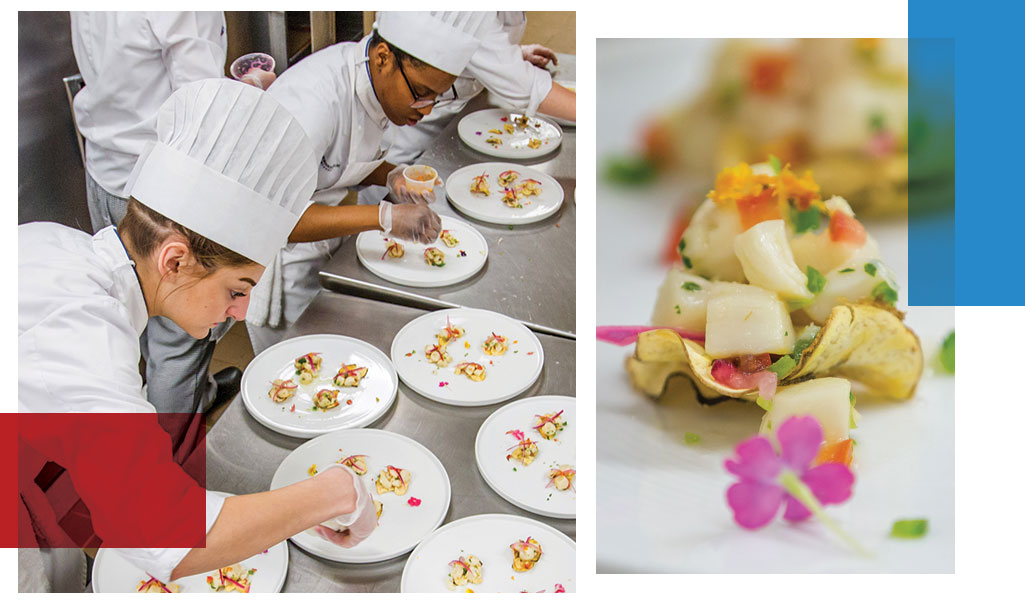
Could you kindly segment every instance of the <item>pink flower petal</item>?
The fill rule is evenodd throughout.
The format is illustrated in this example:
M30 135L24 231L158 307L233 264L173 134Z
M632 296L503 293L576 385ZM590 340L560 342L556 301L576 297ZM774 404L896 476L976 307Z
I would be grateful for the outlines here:
M790 522L799 522L808 519L812 514L804 505L795 498L789 494L786 494L785 502L786 508L784 512L783 518Z
M767 438L756 436L739 444L736 448L736 455L738 460L729 459L725 460L725 468L731 473L743 479L751 480L768 484L774 483L782 468L782 463Z
M734 519L737 524L747 529L757 529L766 525L773 519L778 512L785 493L781 486L750 481L744 481L731 485L727 492L727 501L734 514Z
M781 449L782 461L799 474L804 473L817 455L823 440L822 430L817 420L812 417L793 417L788 419L778 428L777 435Z
M851 496L854 479L854 475L846 465L839 463L825 463L812 468L801 476L801 480L810 488L818 500L823 504L838 504L846 501Z

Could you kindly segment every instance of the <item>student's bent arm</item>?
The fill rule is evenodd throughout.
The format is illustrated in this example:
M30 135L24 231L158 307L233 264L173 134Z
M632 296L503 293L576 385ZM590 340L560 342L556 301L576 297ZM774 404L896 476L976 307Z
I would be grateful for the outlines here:
M288 241L293 243L300 242L311 242L335 238L347 235L351 235L364 231L380 229L378 214L380 208L376 205L346 206L329 206L315 203L310 205L301 217L289 236Z
M553 82L552 88L548 94L538 107L538 112L551 116L572 121L576 121L576 93L562 86L557 83Z

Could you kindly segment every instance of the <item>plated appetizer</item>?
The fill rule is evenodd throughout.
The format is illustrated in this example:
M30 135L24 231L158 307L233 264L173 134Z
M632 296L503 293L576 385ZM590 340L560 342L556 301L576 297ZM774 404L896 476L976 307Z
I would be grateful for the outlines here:
M521 115L514 117L513 122L518 126L523 128L527 128L530 124L530 118L525 115Z
M453 236L450 230L443 230L439 236L441 240L446 246L450 247L454 247L459 244L459 240Z
M519 184L515 189L518 197L523 198L533 195L540 195L542 191L541 182L534 179L526 179Z
M425 261L429 266L441 267L445 266L445 256L443 252L437 248L433 247L425 248L424 255Z
M284 402L295 395L299 385L290 379L288 380L275 379L272 384L268 394L271 399L278 403Z
M559 467L550 469L548 473L549 482L546 487L554 486L557 490L562 491L573 489L573 481L575 477L575 469L570 465L560 465Z
M503 126L505 132L510 134L514 133L515 129L513 125L506 122Z
M475 555L471 555L465 558L461 556L456 560L449 562L451 569L447 577L447 584L448 589L453 590L460 586L464 586L471 583L476 584L482 583L482 569L483 563Z
M514 170L508 170L501 173L498 177L498 182L500 186L504 187L508 186L518 178L520 174Z
M465 334L465 328L452 325L450 319L447 319L447 324L437 336L439 343L443 345L449 343L453 340L457 339Z
M401 258L404 254L404 249L402 245L397 241L392 240L387 246L385 252L382 256L382 260L389 256L393 258Z
M375 508L377 518L380 519L383 512L383 504L379 501L377 499L373 499L373 501Z
M295 359L294 364L296 370L295 374L299 376L300 382L305 385L311 383L320 372L322 360L320 353L309 353Z
M502 145L502 140L498 138L494 137L490 137L485 140L486 143L490 144L494 147L496 147Z
M255 573L257 569L246 568L240 563L219 569L213 575L207 576L206 582L214 592L232 592L249 593L251 588L251 578Z
M565 428L566 424L561 415L565 412L561 410L556 413L552 413L541 415L535 415L536 421L533 427L544 439L553 440L557 434Z
M493 133L496 134L501 135L505 132L504 131L500 129L495 129L493 128L488 130L489 133Z
M483 343L483 349L485 354L494 356L504 354L508 349L508 339L493 332Z
M478 193L489 197L490 192L487 180L487 173L485 172L480 175L472 178L470 189L471 193Z
M359 476L365 475L368 471L368 469L366 461L367 455L351 455L338 460L337 463L351 468Z
M339 406L337 398L339 391L330 389L323 389L316 392L313 402L316 409L327 410Z
M520 462L525 466L529 466L538 455L539 449L534 441L529 438L520 430L510 430L505 433L513 436L517 441L516 445L509 448L511 452L506 456L506 460L516 460Z
M355 387L359 386L360 382L366 375L368 371L368 367L359 367L355 364L343 364L334 378L333 384L342 387Z
M455 372L456 375L463 374L471 380L476 382L480 382L484 380L486 376L485 367L479 363L467 362L463 362L456 365Z
M177 584L170 584L164 583L152 577L147 580L142 580L136 587L136 591L140 593L180 593L180 586Z
M539 149L542 144L542 140L537 138L531 138L528 143L528 147L532 149Z
M429 362L443 368L448 366L452 360L445 348L445 344L441 343L434 345L427 345L425 348L425 354Z
M528 536L526 540L522 540L509 545L513 552L513 560L512 569L518 572L525 572L532 569L542 556L542 551L540 543L535 539Z
M402 469L389 465L381 471L376 481L376 488L378 493L383 494L389 492L393 492L399 496L404 495L408 489L409 484L411 480L411 474L409 470Z
M517 194L515 189L511 188L504 188L502 201L508 206L512 208L521 208L524 206L519 202L520 198Z

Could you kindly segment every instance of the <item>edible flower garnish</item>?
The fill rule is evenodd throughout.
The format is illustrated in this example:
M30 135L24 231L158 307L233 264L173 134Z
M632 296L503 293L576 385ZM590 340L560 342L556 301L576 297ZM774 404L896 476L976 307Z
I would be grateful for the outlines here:
M421 499L416 498L411 496L407 501L408 505L414 507L420 506L422 502Z
M705 339L704 332L691 332L680 328L651 326L597 326L597 340L606 342L621 346L625 346L636 342L639 334L648 331L663 329L670 329L677 332L683 338L704 343Z
M768 437L755 436L739 444L735 449L736 457L725 461L725 469L740 479L727 489L727 502L738 525L747 529L757 529L769 524L785 503L784 519L793 522L800 522L813 515L858 552L867 555L867 551L855 540L845 532L824 512L823 505L844 503L851 495L854 476L846 465L838 463L827 463L812 467L823 440L822 428L814 417L792 417L784 422L775 433L781 450L778 455Z

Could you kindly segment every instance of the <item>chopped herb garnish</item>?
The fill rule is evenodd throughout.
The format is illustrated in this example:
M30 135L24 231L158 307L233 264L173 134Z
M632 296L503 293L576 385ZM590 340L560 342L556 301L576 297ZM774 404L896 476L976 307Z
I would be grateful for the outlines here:
M612 182L629 185L640 185L647 184L654 180L657 174L654 163L643 157L633 156L631 157L617 157L610 160L606 163L606 177Z
M839 273L848 273L853 272L856 270L852 268L846 268L841 270L840 269Z
M912 519L910 520L898 520L893 523L891 533L891 537L910 539L915 539L923 537L927 533L928 527L928 519Z
M677 315L681 314L681 310L679 305L675 305L675 311Z
M871 293L872 297L884 303L892 305L896 303L898 297L897 293L887 282L883 281L874 287Z
M777 175L781 172L782 168L781 162L779 158L774 155L769 154L769 162L772 167L774 171Z
M685 238L681 238L678 245L678 252L682 255L684 251L686 246L686 242Z
M954 374L955 370L955 333L952 331L943 341L940 354L940 360L943 367L949 373Z
M885 129L885 115L881 112L872 112L869 117L869 127L873 132L877 133Z
M821 329L821 327L813 324L807 326L802 332L795 344L794 352L790 355L794 358L795 362L799 362L803 353L811 344L817 336Z
M772 409L772 401L765 398L760 395L757 396L756 404L761 408L767 412Z
M852 407L856 405L856 398L852 391L849 394L849 398L850 404Z
M826 281L825 277L817 270L813 267L809 265L807 268L807 289L814 294L820 294L824 288Z
M684 440L685 438L685 443L690 444L695 444L700 442L702 440L698 434L690 432L685 432Z
M509 225L508 228L510 230L514 230L514 226L513 225Z
M796 362L794 358L789 355L783 355L768 367L768 370L776 373L777 377L781 380L793 370L796 366Z
M682 260L684 264L688 269L692 268L692 263L691 259L688 258L690 257L682 256Z
M849 429L856 429L858 426L858 422L860 419L860 412L859 414L852 404L849 414Z
M686 282L680 287L687 291L699 291L702 289L700 285L693 282Z
M800 234L807 231L813 231L819 228L821 221L821 213L818 207L812 206L806 210L794 212L791 219L796 234Z
M867 274L871 276L875 276L877 272L877 268L875 264L870 262L871 263L865 263L864 270Z

